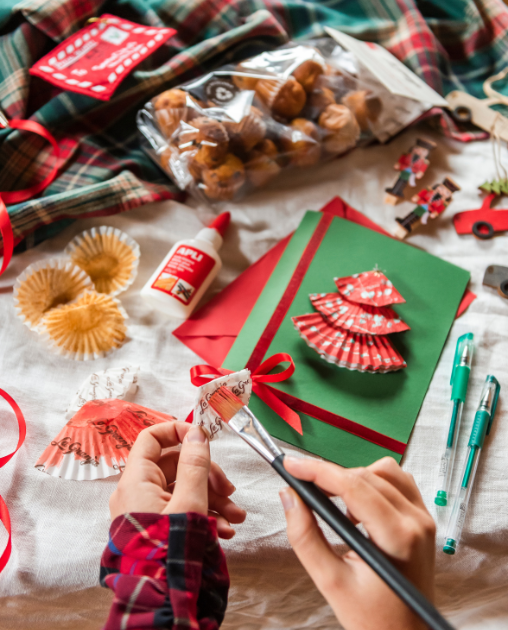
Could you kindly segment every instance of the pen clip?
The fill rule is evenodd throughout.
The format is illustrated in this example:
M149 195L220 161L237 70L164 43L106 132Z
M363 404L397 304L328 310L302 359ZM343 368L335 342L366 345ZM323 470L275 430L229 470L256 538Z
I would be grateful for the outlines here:
M453 386L454 381L457 367L460 365L462 356L463 355L464 345L467 343L471 343L474 338L473 333L466 333L458 338L455 353L453 364L452 372L450 381L450 385Z
M494 398L492 403L490 416L489 423L487 428L486 435L489 435L493 422L495 415L498 400L500 391L500 384L494 376L490 375L487 378L487 382L495 383L495 389Z

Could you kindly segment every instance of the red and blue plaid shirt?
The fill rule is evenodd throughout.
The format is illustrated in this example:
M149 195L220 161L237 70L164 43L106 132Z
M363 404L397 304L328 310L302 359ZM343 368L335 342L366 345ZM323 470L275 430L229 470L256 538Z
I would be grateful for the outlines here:
M168 628L174 630L215 630L220 627L226 610L229 585L229 577L224 554L218 542L216 520L197 513L190 512L186 514L161 515L148 513L132 513L117 517L111 525L109 541L102 557L100 577L101 585L114 591L114 598L108 618L103 630L140 630L160 628Z

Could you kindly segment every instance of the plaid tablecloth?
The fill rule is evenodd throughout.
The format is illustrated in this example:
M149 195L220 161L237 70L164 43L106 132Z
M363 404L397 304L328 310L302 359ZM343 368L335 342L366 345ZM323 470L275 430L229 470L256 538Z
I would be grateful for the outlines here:
M321 35L325 25L335 27L355 36L382 44L441 94L457 88L482 97L482 82L508 63L508 10L501 0L425 0L330 0L325 3L307 0L79 0L1 0L0 5L0 106L10 118L30 118L43 124L56 136L62 151L59 175L38 199L8 207L18 250L28 248L60 231L77 217L119 213L152 201L183 197L139 147L134 116L140 105L160 91L183 82L224 63L244 58L287 41ZM135 69L108 103L70 92L64 92L27 73L31 65L69 35L84 26L89 18L107 12L144 24L175 27L177 34ZM32 134L0 129L0 192L23 188L46 175L52 164L51 147ZM458 134L450 119L440 121L448 134ZM475 132L458 135L463 141L476 138Z

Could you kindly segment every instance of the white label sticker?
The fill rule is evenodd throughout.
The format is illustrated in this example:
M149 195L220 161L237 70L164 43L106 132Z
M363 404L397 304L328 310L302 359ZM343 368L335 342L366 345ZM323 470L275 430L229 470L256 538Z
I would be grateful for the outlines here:
M360 41L344 33L325 26L326 32L342 46L354 54L357 58L391 93L435 106L448 107L447 101L389 52L382 47L374 43Z

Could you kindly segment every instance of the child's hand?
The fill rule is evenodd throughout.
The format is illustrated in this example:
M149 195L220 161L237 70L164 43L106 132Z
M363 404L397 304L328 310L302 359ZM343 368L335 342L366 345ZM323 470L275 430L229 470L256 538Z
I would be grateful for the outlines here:
M397 568L418 587L429 600L433 601L435 541L435 524L427 510L412 476L403 472L392 458L387 457L366 468L345 469L331 463L307 459L297 459L285 457L284 466L292 475L303 480L312 481L329 494L341 497L346 504L350 518L356 523L361 522L372 540L392 561ZM351 551L342 556L336 554L325 539L313 514L291 488L281 490L281 498L286 513L288 538L300 561L346 630L422 630L426 627L357 554Z
M246 519L246 513L228 498L236 490L220 467L211 461L208 439L201 429L184 422L168 422L149 427L140 433L129 455L124 473L110 499L110 509L112 520L123 513L138 512L152 512L162 514L196 512L213 516L217 519L218 534L222 538L231 539L235 533L230 523L241 523ZM181 451L171 451L163 455L161 450L181 444Z

